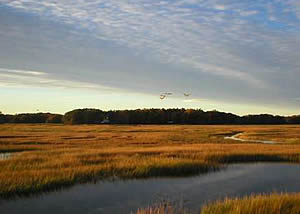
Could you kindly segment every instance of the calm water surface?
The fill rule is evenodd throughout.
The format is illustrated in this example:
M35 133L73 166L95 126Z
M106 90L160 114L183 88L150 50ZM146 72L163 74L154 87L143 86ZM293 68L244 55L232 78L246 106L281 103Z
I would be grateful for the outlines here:
M90 184L78 185L71 188L56 192L49 193L33 197L14 200L0 200L0 208L1 214L13 214L17 213L28 214L52 214L69 213L76 214L80 213L87 214L118 214L123 213L127 214L135 210L139 207L144 207L152 203L156 202L161 198L169 198L172 200L188 200L185 206L196 210L206 202L224 198L228 196L232 197L248 195L254 193L269 193L274 191L281 192L300 192L300 165L279 163L259 163L255 164L237 164L231 165L225 170L194 177L176 178L159 178L139 180L134 180L110 182L100 182L96 184Z

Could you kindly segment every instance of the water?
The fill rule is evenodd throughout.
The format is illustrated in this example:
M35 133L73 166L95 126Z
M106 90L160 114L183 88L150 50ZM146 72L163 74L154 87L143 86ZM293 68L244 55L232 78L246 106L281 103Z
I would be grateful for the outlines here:
M100 182L96 184L90 184L78 185L71 188L56 192L49 193L33 197L7 201L5 200L0 200L0 209L2 214L15 214L13 213L32 214L36 213L51 214L69 213L76 214L82 213L89 214L99 214L103 213L108 214L118 214L123 213L127 214L135 210L139 207L144 207L157 201L161 198L169 197L172 200L188 200L185 206L197 210L206 202L224 198L227 196L232 197L249 195L253 193L269 193L274 191L281 192L300 192L300 165L279 163L258 163L256 164L235 164L231 165L225 170L220 171L199 176L179 178L161 178L108 182Z
M257 140L243 139L239 138L242 134L243 133L239 133L232 136L226 137L223 138L225 139L229 139L238 141L247 142L263 143L264 144L275 144L279 142L264 140Z
M10 153L0 153L0 162L2 160L6 160L10 158L11 158L12 154Z

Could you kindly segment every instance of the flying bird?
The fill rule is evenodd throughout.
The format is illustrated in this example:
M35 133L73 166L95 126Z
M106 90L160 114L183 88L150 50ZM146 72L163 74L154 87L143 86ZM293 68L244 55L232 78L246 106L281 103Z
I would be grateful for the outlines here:
M185 95L187 97L191 95L190 93L184 93L184 97Z
M162 94L161 96L160 94L160 99L162 100L166 98L166 95Z
M174 93L168 92L164 92L166 93L162 93L160 96L161 101L162 100L166 98L168 96L170 96Z

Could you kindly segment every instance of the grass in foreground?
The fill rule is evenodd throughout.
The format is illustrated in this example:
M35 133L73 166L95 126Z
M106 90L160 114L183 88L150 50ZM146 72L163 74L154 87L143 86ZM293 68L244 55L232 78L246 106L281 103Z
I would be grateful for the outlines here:
M227 163L238 162L263 161L281 161L300 162L300 144L295 143L291 144L269 145L224 140L224 136L232 135L238 132L253 133L268 132L274 134L275 131L286 136L293 136L300 143L300 126L187 126L183 125L165 126L125 126L91 125L68 126L58 125L24 125L6 124L0 126L0 152L24 151L15 155L10 160L0 160L0 197L7 197L49 191L74 184L112 177L131 178L163 176L181 176L192 175L218 169Z
M247 197L240 199L227 199L224 201L220 201L206 206L202 209L201 214L221 214L219 213L226 214L300 214L300 194L273 194L271 195L260 195Z
M142 208L137 210L136 214L191 214L191 212L184 208L184 207L181 203L177 203L173 202L163 201L163 202L155 204L155 205L147 207L148 208Z
M203 207L199 213L202 214L300 214L300 194L272 194L270 195L259 195L233 199L227 199L209 204ZM167 204L164 203L152 206L144 209L139 209L136 214L192 214L185 209L181 207L179 208L175 205L171 206Z

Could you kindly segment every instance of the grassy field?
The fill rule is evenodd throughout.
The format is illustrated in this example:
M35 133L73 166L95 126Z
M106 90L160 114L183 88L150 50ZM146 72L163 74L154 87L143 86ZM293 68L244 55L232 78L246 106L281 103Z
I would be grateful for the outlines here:
M275 193L270 195L255 195L247 197L242 198L230 199L226 199L223 201L218 201L207 205L203 207L199 213L202 214L300 214L300 194L279 194ZM148 208L139 209L136 214L197 214L187 210L182 207L182 206L170 203L161 203Z
M251 196L239 199L228 199L210 204L206 206L202 209L201 214L221 214L219 213L226 214L300 214L300 194L273 194L271 195L261 195Z
M281 161L300 162L300 126L187 126L183 125L153 126L79 125L81 126L53 125L27 125L5 124L0 126L0 152L18 152L9 159L0 161L0 197L8 197L49 191L78 183L114 177L127 178L162 176L186 176L218 169L228 163L237 162L264 161ZM224 136L229 136L242 132L242 138L272 140L282 143L271 145L224 140Z

